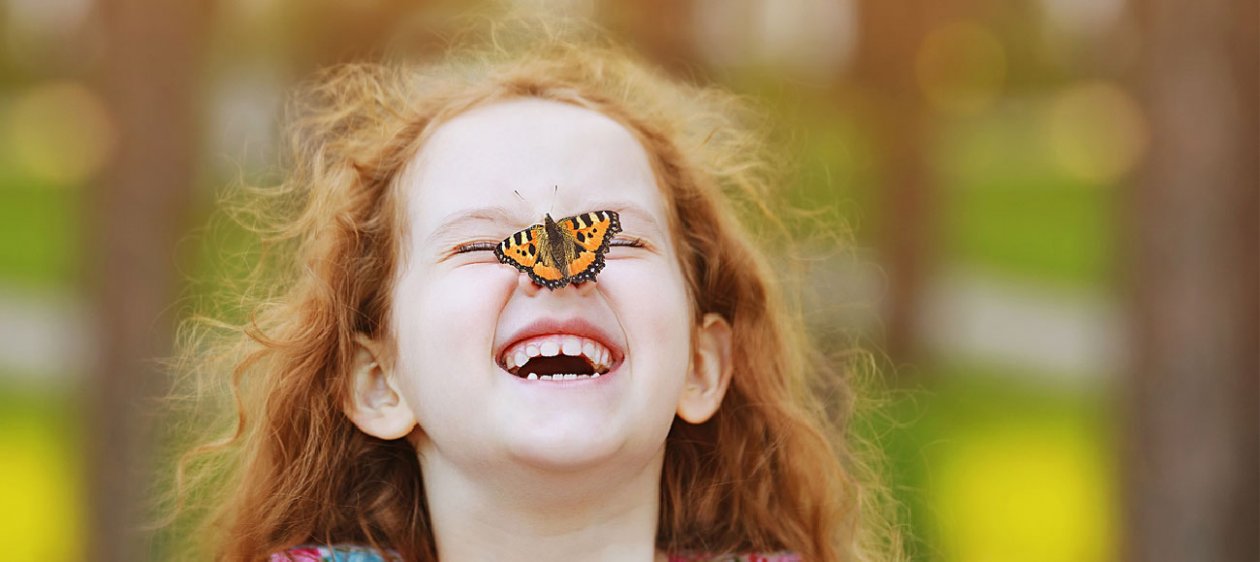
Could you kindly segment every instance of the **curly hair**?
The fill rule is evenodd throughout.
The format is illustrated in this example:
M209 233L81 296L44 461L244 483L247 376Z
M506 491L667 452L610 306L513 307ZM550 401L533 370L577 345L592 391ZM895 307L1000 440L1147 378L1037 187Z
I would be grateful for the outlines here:
M250 319L239 324L195 318L186 326L174 370L195 385L190 394L197 405L219 396L226 425L206 424L226 433L183 452L174 484L183 517L200 505L197 549L221 560L255 561L299 543L362 543L397 552L406 560L437 560L416 451L405 439L386 441L361 433L344 414L351 394L349 371L356 333L390 342L391 293L404 225L397 178L432 132L447 120L475 107L513 98L536 97L589 108L618 121L643 144L666 202L695 316L717 312L732 324L734 374L722 406L710 421L695 426L676 418L667 438L656 545L667 552L794 551L811 561L900 559L899 543L866 460L844 433L853 398L844 369L819 358L773 269L740 216L765 224L776 216L769 205L780 171L767 155L756 114L729 92L672 79L614 44L568 32L536 34L510 47L501 29L493 41L449 53L436 63L344 64L321 72L292 99L286 177L278 186L238 189L237 216L262 240L264 249L245 308ZM826 405L817 391L821 380L830 391Z

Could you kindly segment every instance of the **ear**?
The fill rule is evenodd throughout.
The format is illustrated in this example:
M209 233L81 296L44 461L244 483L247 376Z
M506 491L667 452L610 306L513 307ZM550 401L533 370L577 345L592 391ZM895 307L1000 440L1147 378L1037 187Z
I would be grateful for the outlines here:
M386 440L398 439L409 434L417 423L414 413L406 403L398 389L392 372L386 370L379 359L383 357L380 344L361 334L356 337L356 348L351 371L352 383L351 403L347 407L347 415L358 428L365 433Z
M692 424L703 423L712 417L719 407L730 382L733 369L732 354L732 330L728 322L718 314L705 314L697 330L696 345L692 362L677 407L677 416Z

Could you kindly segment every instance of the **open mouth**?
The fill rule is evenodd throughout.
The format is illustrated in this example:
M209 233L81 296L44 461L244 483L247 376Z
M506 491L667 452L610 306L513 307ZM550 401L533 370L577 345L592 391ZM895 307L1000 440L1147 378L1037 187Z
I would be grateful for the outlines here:
M599 377L609 372L615 360L612 352L604 345L594 340L577 336L555 334L535 337L519 342L507 348L499 358L499 365L512 375L529 380L573 380Z

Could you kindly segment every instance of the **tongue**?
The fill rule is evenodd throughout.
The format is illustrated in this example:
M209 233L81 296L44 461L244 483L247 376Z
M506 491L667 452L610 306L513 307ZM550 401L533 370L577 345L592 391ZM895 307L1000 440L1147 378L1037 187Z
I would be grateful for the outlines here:
M583 357L562 356L546 357L541 356L532 358L517 370L516 375L523 378L533 373L539 376L561 374L594 374L593 368Z

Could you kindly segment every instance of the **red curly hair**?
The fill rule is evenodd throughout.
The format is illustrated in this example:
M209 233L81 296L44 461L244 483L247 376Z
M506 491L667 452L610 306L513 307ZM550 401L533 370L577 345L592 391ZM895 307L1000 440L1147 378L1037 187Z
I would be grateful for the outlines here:
M526 47L491 46L462 50L435 64L342 65L324 71L294 99L287 176L279 186L241 190L250 228L263 238L265 250L248 322L237 325L195 321L185 333L177 371L198 384L190 394L202 405L208 395L230 397L230 430L185 452L179 462L175 487L183 515L193 510L204 528L188 546L219 560L256 561L300 543L361 543L394 550L407 560L437 560L416 451L404 440L385 441L361 433L344 414L352 393L349 372L356 333L390 342L390 296L404 225L397 178L433 130L457 114L493 102L529 96L577 105L609 116L627 128L645 147L667 204L695 315L718 313L733 325L734 374L722 406L710 421L695 426L676 418L666 444L656 547L667 552L795 551L811 562L900 559L899 546L863 463L841 431L853 398L842 371L816 359L798 316L790 313L773 269L736 216L749 213L773 219L767 204L776 181L750 112L734 97L717 89L684 84L665 76L613 45L552 35L530 39ZM825 406L811 389L820 378L842 404Z

